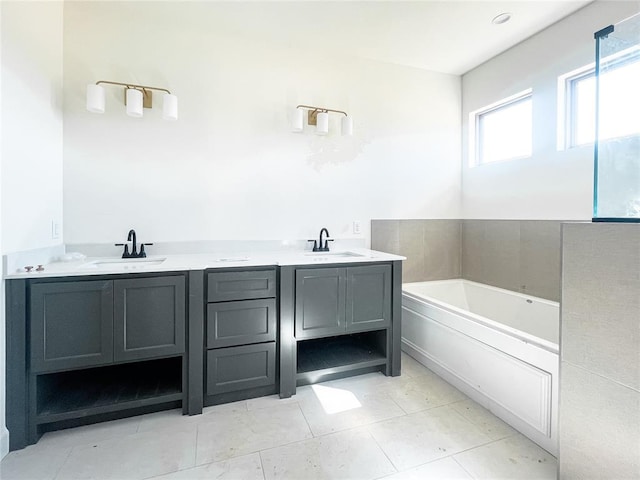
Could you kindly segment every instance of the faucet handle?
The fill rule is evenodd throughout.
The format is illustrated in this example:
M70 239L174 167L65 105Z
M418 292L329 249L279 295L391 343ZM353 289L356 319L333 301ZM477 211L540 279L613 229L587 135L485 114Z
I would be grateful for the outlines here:
M311 240L307 240L307 242L313 242L313 250L311 251L315 252L319 251L318 249L317 240L313 239L309 239Z
M141 243L140 246L140 250L138 254L138 257L142 258L146 258L145 245L148 246L150 246L154 244L152 243Z
M129 258L130 256L130 254L128 248L128 244L118 243L115 244L115 246L124 246L124 250L121 258Z
M334 239L328 238L325 241L325 247L326 251L330 251L329 250L328 242L334 242Z

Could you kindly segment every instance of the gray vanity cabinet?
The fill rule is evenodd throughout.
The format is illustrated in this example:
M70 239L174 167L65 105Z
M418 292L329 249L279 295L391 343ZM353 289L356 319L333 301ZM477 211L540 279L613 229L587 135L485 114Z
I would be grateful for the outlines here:
M114 361L128 361L168 356L184 353L185 340L185 276L167 276L139 279L122 279L114 281Z
M315 268L313 269L297 269L295 281L296 290L295 309L295 338L310 338L334 335L344 333L345 329L346 268Z
M295 394L297 386L326 381L347 376L378 371L395 376L400 375L400 328L402 261L337 264L316 267L291 265L280 267L279 353L280 369L279 393L281 398L287 398Z
M295 281L295 335L297 339L315 338L385 328L390 325L391 311L391 267L387 265L370 265L358 267L297 269Z
M113 281L95 281L84 281L42 283L31 285L31 367L34 372L42 372L94 366L107 364L113 362Z
M349 333L389 327L391 317L391 265L378 265L376 266L353 267L347 268L346 296L346 329Z
M245 391L259 387L266 387L274 385L276 381L275 371L276 361L276 342L254 344L209 350L207 354L207 395L214 395L228 392Z
M183 276L164 276L160 277L108 280L86 280L34 284L31 288L31 367L33 372L43 372L96 366L119 362L154 358L184 353L185 340L185 280Z
M182 406L185 413L197 412L197 405L193 408L187 405L196 393L190 395L187 382L188 366L186 355L186 278L190 277L190 292L197 291L197 277L189 273L176 272L159 274L151 273L136 275L108 275L92 277L65 277L7 280L7 390L7 425L11 432L10 445L11 450L36 442L42 433L72 425L91 423L152 411ZM197 330L197 310L189 330ZM200 288L200 312L203 294Z
M207 348L215 348L254 343L276 341L276 329L277 323L275 298L213 303L208 304L207 311Z
M277 317L277 305L276 270L271 267L246 270L233 270L213 271L207 274L206 341L205 364L205 404L209 405L276 393Z

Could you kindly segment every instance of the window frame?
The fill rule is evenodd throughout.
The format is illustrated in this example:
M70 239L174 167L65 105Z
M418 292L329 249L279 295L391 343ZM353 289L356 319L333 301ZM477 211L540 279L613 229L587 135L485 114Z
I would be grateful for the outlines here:
M469 130L469 166L473 167L498 163L531 157L533 149L533 89L529 88L474 111L469 114L469 124L471 127ZM481 153L483 136L482 118L487 115L509 108L515 105L530 100L532 109L531 127L530 138L531 136L530 153L526 155L521 155L493 161L483 161Z
M566 131L565 136L567 142L566 149L592 146L595 142L595 138L586 143L577 143L577 137L578 131L577 127L578 123L578 111L577 92L578 84L583 81L593 78L595 82L595 66L589 69L571 77L566 79L565 88L566 102L565 113L566 117L565 126Z
M567 150L576 148L593 147L595 142L595 138L585 143L576 143L577 130L578 106L576 100L576 90L579 82L595 77L595 64L593 62L558 77L558 140L557 144L558 150ZM600 62L607 65L607 72L617 69L636 62L640 62L640 49L635 48L619 52L604 59Z

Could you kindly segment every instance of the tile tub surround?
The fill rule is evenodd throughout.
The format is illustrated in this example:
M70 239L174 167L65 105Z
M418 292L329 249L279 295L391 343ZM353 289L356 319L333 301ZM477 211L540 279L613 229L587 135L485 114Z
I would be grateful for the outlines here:
M561 221L531 220L462 220L462 278L558 302L560 298L561 238Z
M440 395L437 402L424 402L422 409L416 410L420 396L427 397L430 389L443 392L451 387L410 357L403 354L403 377L386 377L381 374L370 374L324 383L324 387L352 396L363 406L338 413L343 420L336 422L330 414L314 415L313 426L308 420L308 414L317 410L313 386L300 387L294 397L283 401L274 396L206 408L202 415L187 418L175 410L45 434L38 444L11 453L0 462L0 479L65 480L70 478L191 480L205 478L262 480L315 478L328 479L375 479L406 480L431 478L444 479L526 479L555 480L556 462L554 458L459 392ZM416 396L408 413L392 394L400 390ZM396 405L383 416L377 414L379 400L386 396L385 402ZM269 422L270 428L261 428L256 422ZM220 421L229 428L215 428Z
M561 221L549 220L462 220L458 219L436 220L372 220L371 231L371 248L405 256L403 282L427 281L461 278L554 301L560 301L560 273Z
M640 224L586 223L563 224L563 251L561 318L561 337L559 441L560 450L559 463L560 478L602 478L633 479L640 478Z
M409 282L431 280L440 280L460 277L462 272L461 265L462 232L461 221L456 219L438 219L434 220L371 220L371 248L408 257L403 265L403 282Z

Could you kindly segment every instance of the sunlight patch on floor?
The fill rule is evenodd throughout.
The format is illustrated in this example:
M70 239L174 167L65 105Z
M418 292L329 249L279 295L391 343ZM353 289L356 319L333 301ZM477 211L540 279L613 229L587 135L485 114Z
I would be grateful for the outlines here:
M312 389L328 415L358 408L362 406L361 404L353 393L347 390L318 385L313 385Z

